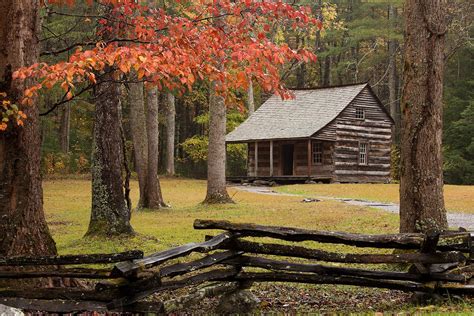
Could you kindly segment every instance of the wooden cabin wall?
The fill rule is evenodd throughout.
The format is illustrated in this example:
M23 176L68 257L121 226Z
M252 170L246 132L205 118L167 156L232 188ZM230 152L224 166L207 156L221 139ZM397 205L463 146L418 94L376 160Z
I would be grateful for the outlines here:
M334 173L334 181L343 182L386 182L390 180L390 162L391 140L391 130L392 124L388 116L379 106L370 91L366 87L338 117L335 121L336 127L336 141L334 157L335 170ZM362 141L368 143L368 161L367 165L363 165L359 164L359 142ZM365 120L356 119L356 107L360 107L364 108L365 114Z
M316 179L328 179L332 178L334 169L333 158L334 142L322 141L319 139L317 140L312 140L312 142L321 141L323 146L323 160L322 164L313 164L312 157L312 152L311 155L311 176ZM295 147L295 175L300 176L304 176L308 175L308 164L307 160L308 154L308 147L307 140L296 142Z
M258 176L268 177L270 174L270 141L263 141L258 143L258 164L257 175L255 173L255 142L248 143L248 168L247 172L248 176ZM280 175L280 166L279 162L280 158L280 148L279 143L275 141L273 145L273 175L276 176Z
M294 176L308 176L307 148L307 140L301 141L274 141L273 148L273 176L281 176L282 172L280 163L281 159L281 146L284 144L294 144ZM255 176L268 177L270 174L270 144L268 141L258 142L258 175L255 174L255 143L248 143L248 176ZM323 164L312 164L311 169L313 178L327 179L331 178L334 170L333 156L334 148L334 142L328 142L322 141L323 145Z
M334 160L333 158L334 154L335 142L322 142L323 148L323 164L318 165L312 164L312 175L316 178L332 178L334 171Z

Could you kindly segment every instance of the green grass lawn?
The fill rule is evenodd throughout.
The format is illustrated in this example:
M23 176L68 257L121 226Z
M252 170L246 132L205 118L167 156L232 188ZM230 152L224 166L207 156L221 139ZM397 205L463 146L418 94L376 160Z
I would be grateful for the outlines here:
M372 201L399 203L399 184L301 184L299 185L291 185L278 187L274 189L280 192L298 194L308 196L324 196L344 198L349 198L362 199ZM474 214L474 186L449 185L445 185L444 190L445 202L447 210L453 212L461 212Z
M208 206L199 204L205 197L206 181L179 179L162 179L164 199L173 207L157 211L134 211L132 215L132 224L138 235L130 240L99 240L82 238L86 231L90 215L91 197L91 185L89 180L50 180L44 182L44 206L49 227L61 254L74 253L121 251L127 249L142 249L147 253L195 241L202 241L209 231L195 231L192 226L194 219L224 219L239 222L249 222L270 225L291 226L323 230L335 230L366 233L398 232L398 216L370 209L347 205L336 201L326 201L315 203L301 203L301 197L262 195L239 191L231 188L229 192L237 204ZM138 182L131 181L133 206L138 202Z
M207 206L199 204L205 198L206 186L205 181L164 178L161 183L166 202L173 208L156 211L134 211L132 215L132 224L138 235L132 238L112 239L83 238L86 231L90 215L91 197L91 180L49 180L44 182L44 204L47 221L60 254L108 253L134 249L144 250L146 254L191 242L203 241L205 235L213 232L194 230L192 225L195 218L208 219L223 219L238 222L250 222L268 225L290 226L322 230L333 230L364 233L395 233L398 229L398 219L397 215L371 209L354 206L331 200L314 203L302 203L300 196L273 196L250 193L230 188L229 191L236 204L227 205ZM272 303L266 307L261 307L264 311L280 313L284 312L295 313L295 310L289 310L280 306L280 302L290 301L297 312L314 311L322 300L328 302L323 304L325 311L329 310L347 312L402 311L410 313L425 311L406 303L406 295L399 299L391 299L392 291L343 286L321 285L317 286L305 285L268 284L256 286L253 290L261 294L261 299L269 299ZM428 312L459 312L467 315L474 306L472 302L464 300L460 303L448 303L431 308ZM338 252L372 252L381 253L381 250L305 242L303 245ZM320 186L296 186L279 188L285 191L297 192ZM313 297L314 305L303 307L299 293L304 293L305 297ZM135 206L138 199L138 183L132 180L132 200ZM351 300L356 300L358 304L351 304ZM326 185L320 188L334 188ZM327 192L318 194L328 196ZM201 310L201 314L208 312Z

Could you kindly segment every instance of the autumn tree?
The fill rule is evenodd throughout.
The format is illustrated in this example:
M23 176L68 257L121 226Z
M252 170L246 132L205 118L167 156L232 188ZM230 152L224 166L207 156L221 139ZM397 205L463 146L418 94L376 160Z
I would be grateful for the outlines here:
M400 196L400 232L409 232L446 229L448 228L443 193L442 143L443 93L443 84L445 57L445 40L447 29L447 22L446 13L447 1L423 1L407 0L405 7L405 37L403 93L401 106L403 115L401 141L401 173Z
M226 98L231 90L248 88L248 78L255 80L267 91L275 91L283 97L291 97L280 81L279 70L281 65L294 60L308 61L315 60L315 55L305 50L292 50L285 44L276 44L270 41L266 34L275 20L291 25L295 28L318 23L310 14L309 9L275 1L262 2L258 1L233 2L226 0L220 1L219 13L213 1L182 2L172 15L162 10L150 8L134 1L122 1L104 0L99 2L110 8L110 12L97 20L101 26L98 32L102 39L92 43L79 43L66 47L61 51L71 51L71 56L66 61L53 64L37 63L16 71L14 75L19 81L32 77L39 79L39 84L34 84L24 91L23 104L30 104L40 89L61 86L67 99L74 99L79 86L89 84L96 85L95 92L100 122L113 124L105 121L113 116L114 121L118 120L120 106L118 98L112 94L116 92L115 85L133 70L137 75L137 80L147 81L148 86L160 89L175 90L191 89L196 80L220 83L216 87L216 99ZM119 184L119 161L122 157L117 142L119 123L115 122L108 131L101 131L113 141L114 150L96 148L94 157L102 160L94 169L101 180L96 191L106 190L99 203L93 204L105 211L99 216L92 215L92 219L102 220L104 212L116 212L112 217L120 217L115 228L103 228L109 232L129 231L130 214L123 206L124 195ZM227 26L225 31L216 26L215 19L221 19ZM95 146L106 146L106 139L98 141ZM104 187L105 180L114 181L114 185ZM112 112L99 112L106 109L103 105L109 106ZM94 231L100 226L90 224ZM103 126L96 125L98 133ZM185 10L186 14L180 15L181 10Z
M27 105L21 103L22 93L26 85L32 82L12 81L12 72L17 69L37 63L39 58L39 47L38 36L40 28L39 5L38 1L18 0L1 1L0 8L0 65L0 115L2 119L0 126L0 150L0 257L6 257L16 255L49 255L56 254L56 247L47 227L43 210L43 195L40 170L40 145L39 112L35 98L31 98ZM23 127L23 118L24 114L29 116Z
M134 233L130 223L131 213L130 205L127 204L124 188L122 169L124 165L124 148L122 142L121 109L120 84L115 81L119 76L114 67L106 66L100 73L94 89L95 111L91 172L92 176L92 205L89 226L86 236L99 236L130 235ZM111 22L110 26L100 31L101 40L106 41L119 36L120 28L118 23ZM112 6L108 5L101 9L103 15L110 20L114 20L117 13Z

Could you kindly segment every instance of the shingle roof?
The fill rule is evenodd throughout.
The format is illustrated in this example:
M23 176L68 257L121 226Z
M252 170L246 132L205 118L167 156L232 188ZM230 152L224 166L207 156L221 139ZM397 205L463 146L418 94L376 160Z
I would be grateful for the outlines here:
M263 104L244 122L233 131L228 134L226 138L226 142L240 142L260 140L300 138L308 138L328 124L340 114L349 104L368 84L360 84L336 87L322 88L307 90L293 90L295 98L291 100L282 100L279 96L274 95Z

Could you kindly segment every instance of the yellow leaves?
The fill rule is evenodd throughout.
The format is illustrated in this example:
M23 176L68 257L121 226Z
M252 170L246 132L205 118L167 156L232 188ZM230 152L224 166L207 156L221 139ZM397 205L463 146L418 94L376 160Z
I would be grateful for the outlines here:
M15 122L19 126L24 126L24 119L26 119L26 115L23 111L19 110L18 106L14 103L11 100L7 99L7 94L1 91L0 96L0 131L6 131L9 125ZM32 90L30 89L29 93L34 94L34 89Z
M344 30L344 23L342 20L338 20L337 9L337 5L326 2L322 5L321 9L322 19L323 23L322 24L321 36L323 36L324 38L327 29L342 30Z

